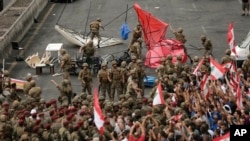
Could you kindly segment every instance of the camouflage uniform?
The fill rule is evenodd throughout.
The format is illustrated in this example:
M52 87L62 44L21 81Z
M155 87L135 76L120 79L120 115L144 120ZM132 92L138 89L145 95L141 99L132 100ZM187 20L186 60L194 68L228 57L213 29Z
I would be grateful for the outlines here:
M201 37L202 44L205 50L204 54L203 55L203 56L207 56L212 55L212 53L213 47L210 39L207 39L207 37L203 35Z
M136 56L131 56L131 61L128 65L128 71L129 71L135 68L136 66L136 60L137 60Z
M71 140L71 136L69 130L68 132L68 128L69 122L68 121L64 121L63 123L63 127L60 128L58 132L59 133L59 137L61 141L70 141Z
M185 36L184 34L183 36L183 30L184 29L180 28L176 31L178 32L174 31L173 34L174 34L176 39L184 44L185 44L186 41Z
M0 114L0 131L2 131L2 134L4 141L11 141L11 140L13 129L12 125L9 123L7 116L2 114L1 116Z
M135 41L129 48L130 57L131 56L136 56L136 58L141 58L141 49L140 42L139 41Z
M99 18L97 18L97 20L90 23L91 38L92 41L94 38L95 37L99 38L98 39L98 48L101 40L101 38L99 32L100 27L101 28L104 29L104 28L101 24L101 19Z
M107 69L107 65L106 63L102 63L101 66L102 67L101 70L100 69L97 75L97 78L99 82L100 86L99 85L101 92L101 93L105 98L106 96L106 91L108 94L110 98L110 82L108 80L108 74L109 74Z
M3 74L4 77L2 83L2 89L5 90L6 88L10 88L11 86L11 78L9 76L9 71L7 70L5 70Z
M83 52L81 51L84 50L83 57L86 57L86 61L90 66L92 64L92 60L91 57L93 57L96 51L96 49L93 43L93 40L90 40L86 45L81 47L79 52Z
M159 80L162 80L162 78L165 73L164 66L163 65L159 65L156 70L156 75Z
M122 93L122 84L124 81L124 76L120 68L117 67L117 63L116 61L112 61L112 67L109 72L109 78L108 76L110 83L111 81L111 100L114 100L115 92L116 89L117 91L117 95L121 95Z
M168 55L166 59L167 59L165 65L165 72L167 72L169 68L172 68L173 70L174 66L174 65L172 61L172 55Z
M225 52L225 56L223 56L221 60L221 64L225 64L230 62L233 61L233 60L230 55L231 55L231 50L229 49L228 48Z
M124 95L126 92L127 87L128 83L129 73L127 67L126 61L122 61L121 66L121 70L124 77L124 82L122 86L122 89Z
M132 32L132 38L130 44L130 46L134 44L134 42L138 41L138 38L139 40L142 36L142 29L140 24L137 24L136 27Z
M72 92L72 87L69 80L67 79L65 79L61 82L63 83L59 86L57 86L58 90L60 91L60 95L58 99L58 100L61 104L65 106L69 104L71 104Z
M140 60L137 60L137 65L135 70L136 70L138 81L138 86L141 90L142 88L142 97L144 94L144 77L147 77L145 73L145 71L142 64L142 60L138 59Z
M64 76L69 77L69 73L71 66L71 57L70 56L65 49L61 49L61 57L60 68L61 70L64 74Z
M180 74L183 70L182 57L183 56L178 56L177 58L177 62L173 65L175 65L175 71L178 76L180 75Z
M92 93L92 88L91 90L92 84L92 76L91 72L88 68L88 64L86 63L84 63L83 66L83 68L80 72L78 76L78 81L79 79L82 84L82 92L85 92L87 88L88 94L90 94Z
M27 74L25 83L24 84L23 88L24 94L26 94L27 95L29 90L31 87L30 88L30 83L32 79L32 78L31 74Z

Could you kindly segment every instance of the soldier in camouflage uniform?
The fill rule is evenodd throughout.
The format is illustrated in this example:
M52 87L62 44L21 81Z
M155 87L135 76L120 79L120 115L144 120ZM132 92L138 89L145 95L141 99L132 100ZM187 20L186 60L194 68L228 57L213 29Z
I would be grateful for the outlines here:
M90 94L92 93L92 76L91 72L88 68L88 64L86 63L83 64L83 69L79 72L78 79L81 83L82 85L82 92L85 92L87 90L89 95Z
M37 86L34 80L33 79L30 83L31 88L30 89L28 93L28 95L32 98L34 98L38 103L40 101L41 97L42 90L41 87Z
M71 66L71 57L70 56L65 49L61 49L60 54L61 52L61 55L60 68L64 75L68 77L69 77L69 73Z
M102 63L101 65L101 69L99 70L97 75L97 79L99 83L100 91L101 89L101 94L105 97L106 97L106 93L108 93L110 99L110 83L108 79L108 74L109 74L107 69L107 65L106 63Z
M141 59L141 49L140 40L139 42L138 40L134 42L129 48L130 57L131 56L137 56L135 57L139 59L140 57Z
M177 56L177 62L173 65L175 65L175 68L174 69L178 77L183 70L182 57L183 56Z
M134 44L134 42L138 41L138 38L139 40L142 36L142 28L140 24L137 24L133 31L132 32L132 38L130 44L130 46Z
M122 94L122 83L124 83L125 82L123 73L122 73L121 69L117 67L117 63L114 59L112 62L112 67L109 72L108 78L110 83L111 83L111 100L114 100L115 92L115 90L117 90L117 94L118 96Z
M213 46L212 45L211 40L206 37L207 36L202 35L200 38L202 42L203 47L198 48L201 49L205 49L205 51L203 55L203 56L207 56L212 55Z
M167 72L169 68L172 68L173 70L174 66L174 65L172 61L172 55L168 55L166 59L168 59L166 61L165 68L165 72Z
M32 75L31 74L27 74L25 84L24 82L23 90L25 95L28 95L28 92L31 87L30 88L30 83L32 79Z
M99 29L102 28L104 31L104 28L101 24L101 19L99 18L97 18L96 21L91 22L89 26L90 26L91 38L92 41L94 38L95 37L99 38L98 39L98 46L97 44L98 48L100 48L100 44L101 38L99 33Z
M244 61L242 65L242 68L245 74L245 75L249 75L250 71L250 54L248 54L247 57L249 59L245 60Z
M136 60L137 60L136 56L131 56L131 61L128 65L128 69L129 71L135 68L136 66Z
M221 60L221 64L225 64L230 62L233 61L232 57L230 56L231 54L231 50L229 49L228 48L225 52L225 56L223 56Z
M144 78L147 78L144 67L143 66L142 60L138 59L137 61L137 65L135 69L136 71L138 82L138 86L141 90L142 88L142 96L144 96Z
M159 80L162 80L162 76L165 74L165 70L163 65L159 65L156 70L156 75Z
M121 70L124 76L124 82L122 86L123 95L124 94L126 93L127 86L128 84L129 72L127 68L127 64L126 61L122 61L121 66Z
M11 125L7 116L3 114L1 114L0 117L0 131L2 132L2 136L4 136L1 138L5 140L3 141L11 141L12 139L11 140L13 129L12 125Z
M63 126L59 129L58 134L59 132L59 137L61 141L70 141L71 140L71 136L69 130L68 131L69 123L68 121L64 121L63 124Z
M192 65L192 70L196 69L196 68L198 65L200 60L199 56L195 56L194 55L193 60L194 61Z
M9 71L7 70L5 70L3 74L3 78L4 76L2 83L2 89L5 90L6 88L10 88L11 86L11 79L9 75Z
M86 61L90 66L92 64L92 60L91 57L93 57L96 51L96 49L94 45L93 40L89 40L87 44L81 47L80 46L79 52L80 54L83 50L84 52L83 53L83 57L86 57Z

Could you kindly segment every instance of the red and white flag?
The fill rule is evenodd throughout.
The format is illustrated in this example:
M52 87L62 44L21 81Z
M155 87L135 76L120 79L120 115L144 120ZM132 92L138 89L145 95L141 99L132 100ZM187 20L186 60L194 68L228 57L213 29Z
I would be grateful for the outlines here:
M211 80L216 80L222 77L223 77L223 76L225 72L225 68L223 68L223 66L218 63L211 57L210 58L210 66L211 70L210 77L211 75Z
M228 132L228 133L224 135L213 139L213 141L230 141L230 132Z
M154 106L157 105L161 104L165 104L165 103L162 91L162 87L161 82L159 82L155 93L152 105Z
M183 115L182 114L178 114L174 116L173 115L173 120L177 122L181 119Z
M198 75L198 71L199 71L204 61L204 58L202 58L195 69L193 73L193 74L197 76Z
M222 65L223 67L224 69L225 67L225 70L230 72L231 73L235 73L236 71L236 66L234 62L232 61L227 63L226 63Z
M235 56L237 56L235 46L235 42L234 31L233 26L234 26L232 22L231 21L228 27L227 40L227 41L230 48L231 52L235 54Z
M94 120L95 124L98 129L100 133L101 134L105 133L104 132L103 126L105 121L105 119L102 113L99 103L98 93L98 89L95 88L94 91Z
M208 99L209 95L209 89L208 84L210 83L208 83L210 78L209 77L207 74L205 74L202 79L200 85L201 89L203 92L205 98Z
M240 85L238 83L238 86L236 92L237 103L237 107L238 109L242 109L243 107L242 98L242 94Z

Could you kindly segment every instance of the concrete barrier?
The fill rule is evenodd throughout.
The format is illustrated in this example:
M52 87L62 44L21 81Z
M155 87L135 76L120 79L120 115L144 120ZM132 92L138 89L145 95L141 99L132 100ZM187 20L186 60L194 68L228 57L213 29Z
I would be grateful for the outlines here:
M1 38L0 41L0 60L9 57L12 51L11 42L14 41L20 41L28 31L34 22L34 18L37 18L47 4L49 2L46 0L33 0L30 4L22 13L18 18L4 34ZM10 6L10 7L7 8L15 8Z

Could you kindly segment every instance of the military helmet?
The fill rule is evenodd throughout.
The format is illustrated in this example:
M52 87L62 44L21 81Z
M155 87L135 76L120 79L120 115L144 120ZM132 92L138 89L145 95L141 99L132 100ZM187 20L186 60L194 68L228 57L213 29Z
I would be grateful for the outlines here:
M182 56L180 54L178 57L177 55L177 60L182 60Z
M199 57L198 56L194 56L193 61L198 62L199 61Z
M111 63L113 65L117 65L117 63L114 59Z
M106 63L102 63L101 66L102 67L106 67L108 65Z
M231 51L232 50L229 49L225 50L225 54L228 55L232 54L231 53Z
M179 27L181 28L178 28L177 32L180 33L184 32L183 31L183 28Z
M164 57L160 59L162 60L160 61L165 62L166 60L166 58Z
M173 69L172 68L168 68L167 73L168 74L173 74Z
M83 63L83 67L88 67L88 64L87 63Z
M100 22L101 22L101 18L97 18L96 20Z
M127 65L126 61L122 61L121 66L125 66L124 67Z
M138 59L135 57L137 56L132 56L131 59L132 60Z
M167 58L167 60L172 60L172 55L168 55Z
M138 63L142 63L142 61L143 60L139 59L135 62Z
M61 51L61 54L66 54L66 50L65 49L61 49L60 53Z
M4 73L3 73L5 77L9 76L9 71L8 70L4 70Z
M199 38L202 40L206 40L206 36L204 35L203 35Z
M33 77L32 76L29 72L26 76L26 80L29 80Z

